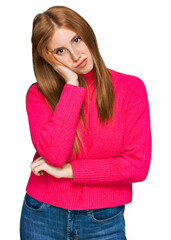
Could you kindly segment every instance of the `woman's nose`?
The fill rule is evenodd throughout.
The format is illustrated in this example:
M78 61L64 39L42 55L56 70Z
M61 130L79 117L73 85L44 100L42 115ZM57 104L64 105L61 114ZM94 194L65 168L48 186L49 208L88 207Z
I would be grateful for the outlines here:
M80 53L76 51L75 52L72 48L70 51L72 59L75 61L77 61L80 57Z

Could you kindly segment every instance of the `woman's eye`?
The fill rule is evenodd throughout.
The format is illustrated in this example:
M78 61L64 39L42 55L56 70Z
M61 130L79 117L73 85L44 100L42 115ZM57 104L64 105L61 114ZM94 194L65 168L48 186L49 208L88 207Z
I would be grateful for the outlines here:
M61 55L59 54L63 53L63 49L59 49L56 51L57 52L55 53Z
M77 37L77 39L76 37L74 41L77 43L79 42L80 39L81 41L81 37Z
M64 51L64 49L58 49L56 52L57 55L61 55ZM75 43L77 43L81 41L81 37L76 37L74 40Z

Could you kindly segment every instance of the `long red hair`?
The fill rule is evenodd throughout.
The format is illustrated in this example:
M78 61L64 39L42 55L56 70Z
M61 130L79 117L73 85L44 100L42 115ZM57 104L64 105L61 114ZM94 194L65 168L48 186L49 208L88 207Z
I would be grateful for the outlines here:
M100 120L100 123L104 123L111 119L111 123L112 125L113 113L113 108L115 101L115 95L111 79L111 74L109 70L106 66L100 54L95 34L89 24L77 13L71 9L67 7L63 6L55 6L50 8L44 12L36 15L33 21L32 38L32 51L34 72L36 77L39 90L47 100L50 108L53 113L60 98L63 88L65 81L52 67L50 63L51 60L47 51L47 46L53 35L55 30L56 25L59 27L65 27L73 31L78 34L87 46L92 56L94 64L94 80L96 92L96 103L98 111L98 116ZM76 153L76 156L78 156L79 146L77 137L78 137L85 151L83 142L81 138L78 130L76 130L76 134L72 150ZM83 108L84 101L80 113L79 118L82 125L86 132L86 125ZM78 75L79 86L86 87L86 82L82 75ZM29 88L27 92L28 94Z

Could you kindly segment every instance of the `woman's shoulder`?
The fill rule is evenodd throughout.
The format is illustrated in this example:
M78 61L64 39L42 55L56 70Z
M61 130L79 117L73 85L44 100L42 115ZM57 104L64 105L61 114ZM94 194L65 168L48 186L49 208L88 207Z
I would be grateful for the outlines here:
M144 82L141 78L134 75L124 73L116 71L117 70L110 69L108 68L111 74L111 78L115 86L123 89L131 91L135 90L140 91L145 91L146 93L146 87Z
M27 91L27 93L32 93L30 92L35 93L39 93L38 86L37 82L36 82L32 84L31 84Z
M46 102L46 99L43 95L39 89L37 82L36 82L32 84L31 84L27 91L26 96L26 101L29 100L36 101L36 99L39 100L43 101L42 100Z
M39 89L38 84L36 81L35 83L31 84L27 91L27 95L31 95L29 96L33 95L39 97L41 97L42 99L43 95Z

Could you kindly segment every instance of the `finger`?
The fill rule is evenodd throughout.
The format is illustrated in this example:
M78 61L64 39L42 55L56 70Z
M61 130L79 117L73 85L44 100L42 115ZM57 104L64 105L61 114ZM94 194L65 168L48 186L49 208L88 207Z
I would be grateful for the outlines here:
M39 162L45 162L45 160L41 157L39 157L39 158L31 162L32 165L33 163L33 165L38 163Z
M61 73L61 68L59 68L63 65L59 66L61 65L55 65L54 64L53 69L59 73Z
M63 65L62 62L60 62L53 54L54 59L53 57L54 61L53 65L57 64L62 65Z
M32 172L36 175L38 175L36 171L34 170L36 169L32 169Z
M36 162L44 158L41 156L40 156L35 160L33 161Z
M32 165L32 164L37 162L41 160L43 158L41 156L36 159L37 160L32 161L30 165Z
M40 175L44 175L44 171L40 171Z
M38 160L37 162L32 162L30 165L30 167L33 171L34 168L40 164Z
M59 65L63 65L63 63L62 63L58 60L55 59L55 61L54 65L57 65L55 64Z
M37 176L41 176L39 175L41 174L34 171L33 173Z
M44 160L40 160L36 162L35 161L30 164L30 168L33 169L38 166L42 165L45 161Z
M57 61L55 62L57 63L53 64L52 65L53 68L58 70L60 66L64 66L61 62Z
M36 172L34 171L33 173L38 176L43 175L44 175L44 171Z
M40 177L40 173L43 169L44 170L43 166L38 166L33 169L34 174L39 175Z

